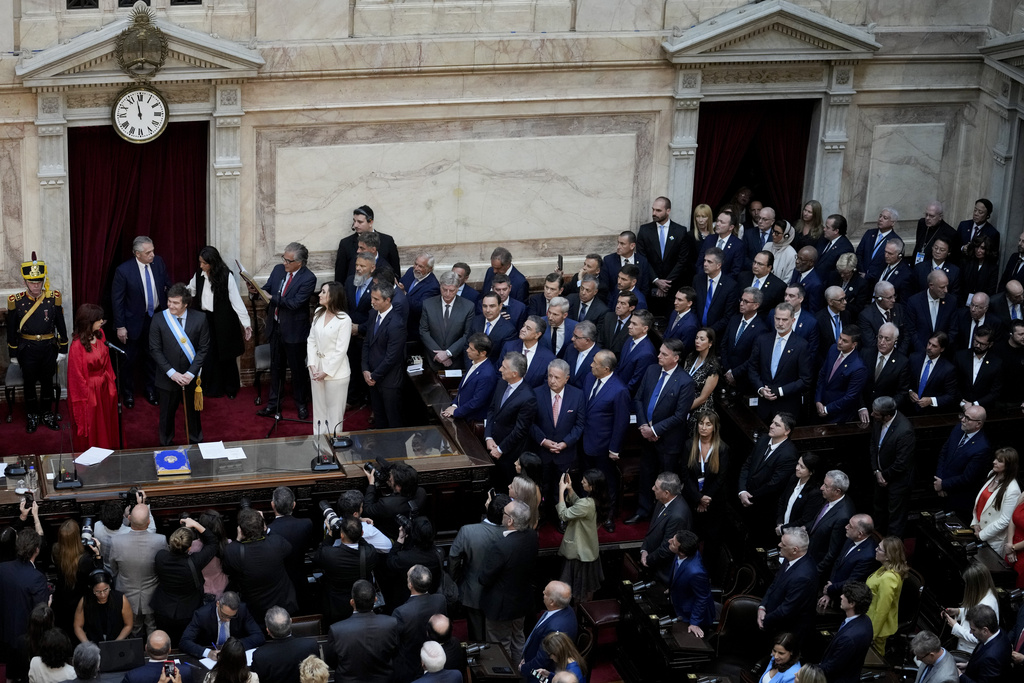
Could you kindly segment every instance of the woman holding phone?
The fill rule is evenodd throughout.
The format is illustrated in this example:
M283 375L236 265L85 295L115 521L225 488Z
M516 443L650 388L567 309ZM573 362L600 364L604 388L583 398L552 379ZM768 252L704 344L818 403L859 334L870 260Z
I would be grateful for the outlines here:
M565 473L559 481L559 496L556 508L559 519L567 524L558 554L566 559L560 580L571 586L573 599L586 601L592 599L594 593L599 589L604 577L600 566L597 519L607 519L608 509L607 484L603 473L596 469L587 469L583 475L580 483L585 496L581 497L574 492L569 474Z

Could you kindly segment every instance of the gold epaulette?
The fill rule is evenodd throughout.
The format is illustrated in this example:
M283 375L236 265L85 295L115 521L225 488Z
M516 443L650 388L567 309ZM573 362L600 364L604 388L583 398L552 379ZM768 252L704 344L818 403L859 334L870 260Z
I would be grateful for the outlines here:
M16 307L17 299L20 298L20 294L13 294L8 297L8 310L13 311Z
M53 290L52 295L54 299L57 306L62 306L62 296L60 290Z

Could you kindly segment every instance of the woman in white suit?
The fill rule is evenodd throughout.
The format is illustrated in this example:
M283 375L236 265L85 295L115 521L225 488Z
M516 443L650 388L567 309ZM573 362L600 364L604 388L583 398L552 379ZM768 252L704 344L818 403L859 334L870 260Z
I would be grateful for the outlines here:
M345 312L347 307L344 286L336 281L323 284L319 294L319 306L316 310L307 343L307 360L311 381L313 405L314 434L317 430L316 423L321 421L320 432L334 433L343 431L343 420L350 378L350 368L347 352L352 334L352 320Z
M979 539L988 543L996 554L1001 557L1007 529L1021 493L1020 487L1016 480L1019 466L1019 459L1016 450L1009 448L1000 448L994 455L993 468L985 484L976 498L973 514L972 527Z

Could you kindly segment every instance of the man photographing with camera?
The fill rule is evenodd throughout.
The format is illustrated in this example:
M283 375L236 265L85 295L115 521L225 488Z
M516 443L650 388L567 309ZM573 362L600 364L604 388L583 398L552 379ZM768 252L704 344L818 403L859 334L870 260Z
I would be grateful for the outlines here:
M372 519L381 532L393 539L397 539L400 525L397 516L414 517L425 504L426 492L418 484L418 474L414 468L403 462L391 464L379 458L376 463L368 462L363 466L369 485L364 495L363 515ZM385 487L390 489L390 493L380 491Z

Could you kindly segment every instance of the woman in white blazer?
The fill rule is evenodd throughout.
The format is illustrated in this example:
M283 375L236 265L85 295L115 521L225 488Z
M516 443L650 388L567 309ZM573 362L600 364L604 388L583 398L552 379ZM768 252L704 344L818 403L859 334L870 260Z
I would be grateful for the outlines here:
M1003 448L996 451L993 462L993 468L985 484L977 495L973 511L972 527L979 539L988 543L996 554L1001 557L1007 529L1021 493L1020 487L1016 480L1018 472L1019 460L1016 450L1009 448Z
M343 429L343 420L350 378L350 366L347 353L352 334L352 319L345 313L346 305L344 286L336 281L323 284L319 294L319 306L316 310L307 343L307 360L311 381L313 408L314 434L317 430L316 423L320 423L320 433L340 433Z

